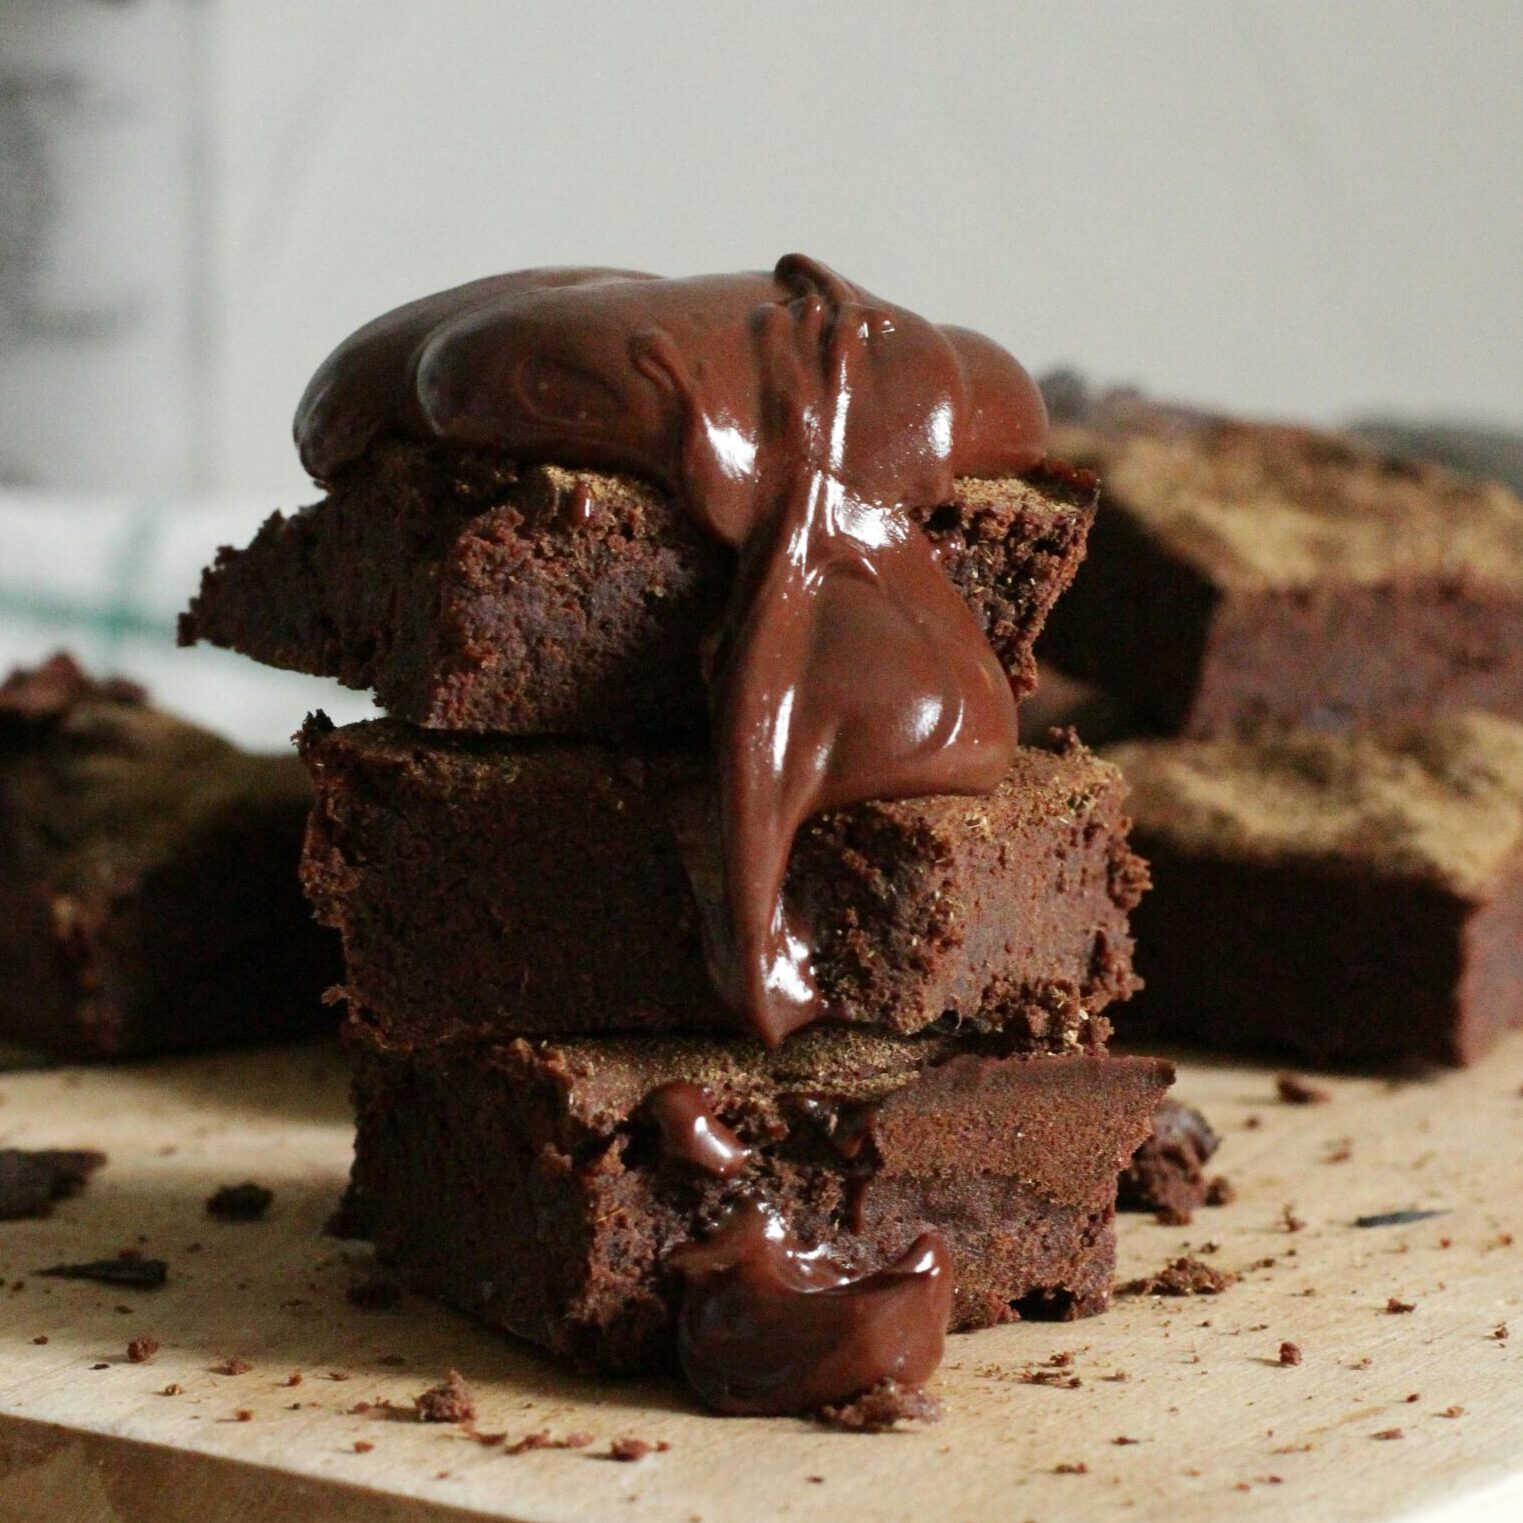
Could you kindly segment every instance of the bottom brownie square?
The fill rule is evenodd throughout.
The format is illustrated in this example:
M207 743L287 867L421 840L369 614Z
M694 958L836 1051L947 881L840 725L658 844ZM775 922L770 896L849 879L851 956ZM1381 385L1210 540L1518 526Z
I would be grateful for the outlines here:
M681 1280L668 1261L678 1246L710 1235L742 1198L761 1199L805 1244L830 1244L830 1258L854 1276L882 1269L929 1229L940 1231L954 1266L953 1328L975 1328L1022 1316L1070 1318L1103 1310L1112 1285L1117 1174L1151 1130L1153 1115L1174 1074L1165 1061L1087 1053L1033 1057L987 1055L949 1038L902 1038L839 1028L811 1028L772 1053L744 1041L646 1037L389 1047L360 1015L349 1023L358 1128L352 1183L337 1230L375 1240L378 1258L411 1287L440 1297L581 1367L628 1373L672 1363ZM717 1172L696 1165L652 1095L677 1081L700 1087L711 1119L747 1150Z

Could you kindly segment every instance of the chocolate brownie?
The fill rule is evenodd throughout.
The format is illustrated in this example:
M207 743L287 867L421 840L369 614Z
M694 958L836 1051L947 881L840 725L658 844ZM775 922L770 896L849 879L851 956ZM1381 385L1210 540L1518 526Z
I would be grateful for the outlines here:
M1152 1212L1168 1223L1187 1225L1194 1210L1206 1204L1212 1189L1203 1169L1218 1149L1220 1139L1199 1111L1173 1099L1165 1099L1154 1117L1151 1135L1138 1148L1118 1181L1118 1210Z
M141 690L121 681L94 682L62 654L35 671L15 673L0 686L0 1038L72 1057L104 1057L275 1038L328 1026L320 996L339 974L338 940L315 924L300 892L296 872L311 787L296 757L248 756L216 736L148 706Z
M1389 458L1345 438L1294 427L1236 422L1125 400L1095 413L1092 427L1057 431L1053 445L1100 472L1103 492L1086 563L1048 624L1041 653L1066 671L1124 697L1154 731L1202 736L1242 732L1269 721L1336 730L1419 719L1439 708L1478 707L1523 719L1523 500L1500 484L1471 480L1437 466Z
M320 920L343 932L349 995L413 1039L472 1031L505 1034L736 1028L706 973L700 919L716 912L703 754L682 749L496 738L424 731L391 719L334 728L309 720L299 743L317 786L302 875ZM1100 1042L1109 1028L1098 1011L1134 990L1127 916L1145 885L1145 868L1127 846L1123 785L1116 771L1073 742L1060 755L1023 749L1006 781L989 797L946 796L859 805L815 816L796 838L785 897L814 933L817 978L834 1018L909 1032L939 1023L1008 1031L1039 1047Z
M352 687L372 688L388 712L431 727L510 733L600 734L693 728L707 720L699 647L720 616L733 576L734 552L707 534L671 496L629 477L540 466L521 469L499 454L435 443L383 439L342 474L326 499L291 516L274 515L245 550L222 549L181 624L181 643L208 640L272 665L338 678ZM954 500L919 516L949 578L972 609L1020 696L1034 685L1032 645L1053 602L1068 584L1081 558L1096 496L1092 477L1050 465L1017 480L960 480Z
M1146 1135L1173 1070L1160 1060L1088 1054L1027 1058L956 1052L950 1038L896 1038L858 1029L813 1027L770 1053L745 1041L655 1037L428 1044L408 1051L388 1045L368 1020L350 1025L359 1126L344 1231L374 1239L379 1259L411 1287L436 1295L579 1366L631 1372L670 1362L681 1279L667 1259L682 1243L708 1236L741 1200L762 1203L807 1244L830 1243L833 1258L853 1275L881 1268L927 1230L941 1233L954 1265L953 1327L982 1327L1017 1316L1073 1318L1105 1307L1113 1273L1116 1174ZM692 1152L660 1124L656 1098L673 1084L691 1086L712 1132L730 1140L719 1162Z
M1150 861L1155 887L1136 916L1140 966L1147 987L1128 1030L1185 1036L1223 1047L1268 1046L1318 1062L1471 1062L1506 1028L1523 1020L1523 727L1494 715L1447 715L1383 738L1293 732L1243 740L1134 742L1108 752L1132 785L1137 845Z

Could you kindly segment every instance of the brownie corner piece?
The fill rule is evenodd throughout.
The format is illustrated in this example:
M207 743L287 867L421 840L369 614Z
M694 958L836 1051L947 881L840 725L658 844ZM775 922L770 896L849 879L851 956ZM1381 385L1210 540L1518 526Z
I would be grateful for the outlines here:
M803 1242L823 1246L855 1275L889 1264L926 1229L942 1232L955 1267L953 1327L981 1327L1017 1316L1063 1318L1092 1314L1106 1305L1114 1271L1114 1207L1118 1172L1147 1133L1173 1070L1158 1060L1089 1054L1005 1058L970 1055L945 1038L900 1038L842 1028L812 1028L770 1054L749 1041L664 1037L390 1044L368 1023L350 1023L359 1129L345 1225L373 1239L379 1259L399 1278L580 1367L634 1373L671 1365L680 1285L666 1258L676 1246L711 1233L743 1194L764 1201ZM650 1096L673 1079L700 1084L713 1115L745 1145L744 1171L723 1178L706 1173L669 1150L651 1113Z
M321 921L343 932L350 994L402 1033L567 1033L615 1030L736 1030L736 1020L714 993L701 946L701 918L714 910L694 887L712 876L693 867L692 804L705 790L703 753L687 748L448 735L388 720L304 733L302 745L318 794L306 843L303 878ZM862 805L817 816L798 833L785 893L815 937L819 985L835 1019L908 1033L938 1025L1002 1031L1044 1050L1099 1044L1108 1029L1101 1011L1134 990L1128 917L1147 876L1127 844L1123 781L1115 769L1073 744L1061 754L1022 750L1008 779L990 797L937 797Z
M1523 1019L1523 724L1473 710L1374 735L1337 736L1305 730L1267 732L1251 739L1135 741L1107 752L1131 782L1136 842L1151 864L1154 888L1136 914L1144 992L1127 1015L1139 1030L1164 1032L1217 1046L1275 1048L1317 1063L1471 1063L1506 1029Z
M207 640L264 661L373 689L390 714L428 727L514 734L598 734L701 729L707 713L698 649L724 607L733 573L733 552L704 535L670 496L630 477L545 465L521 468L493 452L386 438L341 473L324 500L290 515L275 514L244 550L222 550L181 623L181 641ZM1019 479L960 481L953 501L918 515L949 578L972 609L1019 693L1034 684L1032 644L1082 557L1097 492L1092 477L1052 464Z
M1381 454L1342 436L1286 425L1242 422L1135 401L1097 411L1082 427L1059 431L1057 440L1101 473L1102 497L1085 564L1046 628L1040 652L1065 670L1129 701L1158 732L1205 736L1247 731L1264 724L1297 724L1335 730L1420 719L1437 708L1480 707L1523 719L1523 500L1504 486Z
M340 974L337 940L316 925L302 900L296 874L311 789L295 757L247 755L220 738L151 707L140 688L115 680L95 681L65 656L32 671L15 673L0 688L0 1038L66 1056L107 1057L280 1037L330 1027L321 996Z

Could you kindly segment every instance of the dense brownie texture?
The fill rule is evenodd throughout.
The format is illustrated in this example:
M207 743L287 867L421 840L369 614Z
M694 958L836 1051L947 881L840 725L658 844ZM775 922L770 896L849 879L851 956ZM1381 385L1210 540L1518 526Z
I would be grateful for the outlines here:
M274 515L245 550L223 549L181 624L181 643L204 640L241 651L265 663L338 678L352 687L373 689L388 712L431 727L522 734L594 734L691 729L707 720L699 648L724 607L733 573L733 554L705 535L670 497L629 478L540 466L520 470L499 455L437 444L385 440L339 477L328 498L291 516ZM971 606L1020 696L1034 684L1032 643L1082 556L1096 493L1092 477L1054 465L1021 480L964 480L953 502L921 515L949 578Z
M94 683L66 656L35 671L15 674L0 687L0 1038L72 1057L103 1057L276 1038L327 1025L320 997L339 972L338 941L314 923L295 877L311 788L296 758L246 756L225 741L148 706L140 690L122 682Z
M698 919L717 902L693 891L716 876L703 847L714 838L705 818L706 763L701 753L576 742L517 741L424 731L389 719L335 729L318 718L299 737L318 792L304 856L304 881L321 920L343 932L350 997L384 1014L392 1031L420 1040L466 1032L505 1034L736 1028L738 1019L718 1002L705 966ZM838 1019L910 1032L939 1023L1006 1030L1033 1047L1060 1048L1101 1042L1109 1028L1098 1011L1134 990L1127 916L1146 883L1145 867L1127 847L1121 776L1073 742L1061 755L1027 750L991 797L935 797L862 805L817 816L798 833L786 893L814 934L817 979Z
M1005 1059L953 1052L950 1041L817 1026L767 1054L750 1043L690 1038L603 1038L570 1042L446 1043L399 1051L358 1020L349 1028L359 1123L353 1177L342 1230L375 1240L379 1259L404 1280L581 1366L631 1372L669 1362L679 1281L663 1262L673 1247L711 1231L741 1192L758 1192L806 1242L829 1242L852 1274L883 1267L930 1227L941 1231L956 1264L955 1328L980 1327L1017 1316L1074 1317L1105 1307L1114 1264L1113 1216L1117 1173L1146 1135L1173 1073L1167 1062L1093 1054ZM720 1180L666 1154L643 1103L656 1087L679 1077L706 1088L716 1116L754 1150L745 1175Z
M1493 715L1448 715L1381 739L1294 732L1241 740L1135 742L1109 752L1130 781L1138 847L1150 860L1155 886L1137 915L1140 966L1148 987L1129 1017L1136 1032L1179 1034L1224 1047L1272 1046L1318 1062L1472 1062L1504 1028L1523 1021L1523 727Z
M1151 1134L1137 1150L1118 1181L1118 1210L1152 1212L1168 1223L1188 1224L1194 1210L1206 1204L1212 1189L1203 1169L1218 1149L1220 1139L1200 1112L1173 1099L1165 1099L1154 1118Z
M1101 473L1103 494L1085 565L1048 625L1041 652L1064 670L1125 698L1154 731L1204 736L1244 732L1269 721L1335 730L1421 718L1439 708L1479 707L1523 719L1523 500L1501 485L1463 478L1440 467L1384 457L1350 440L1293 427L1233 422L1125 398L1092 411L1088 427L1057 431L1054 445Z

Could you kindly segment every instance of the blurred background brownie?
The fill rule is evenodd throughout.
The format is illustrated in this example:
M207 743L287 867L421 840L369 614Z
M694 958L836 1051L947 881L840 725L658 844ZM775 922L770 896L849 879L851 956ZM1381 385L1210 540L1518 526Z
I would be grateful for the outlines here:
M814 1027L769 1053L749 1041L638 1037L573 1041L433 1042L414 1050L393 1048L361 1019L346 1029L355 1065L358 1132L351 1190L339 1225L345 1234L373 1238L379 1259L404 1280L583 1367L629 1372L672 1364L680 1281L668 1256L684 1242L714 1233L740 1199L758 1202L806 1242L830 1244L832 1262L856 1275L883 1268L929 1228L940 1231L955 1266L954 1328L980 1327L1018 1317L1074 1318L1104 1309L1114 1274L1114 1210L1118 1172L1147 1135L1173 1069L1161 1060L1086 1054L1021 1058L959 1053L950 1038L895 1038L865 1030ZM661 1103L664 1087L688 1085L682 1117L699 1114L728 1151L705 1156Z
M1443 716L1384 738L1298 731L1242 740L1132 742L1107 752L1131 783L1136 844L1151 864L1154 886L1134 917L1144 993L1128 1013L1127 1034L1185 1036L1216 1047L1274 1047L1317 1062L1469 1063L1504 1029L1523 1020L1523 726L1485 713Z
M499 453L387 438L342 472L326 499L289 517L275 514L245 550L222 550L181 623L181 643L208 640L268 663L372 688L389 713L427 726L515 734L597 734L699 727L708 715L699 655L702 638L717 622L733 579L733 553L707 534L672 497L632 478L544 466L520 469ZM1082 557L1097 490L1089 475L1053 465L1016 480L962 480L952 501L919 515L949 579L971 607L1020 696L1034 686L1033 641Z
M330 1026L320 998L341 973L337 939L315 924L298 888L296 870L311 788L296 758L246 755L218 737L150 707L140 689L119 681L94 682L62 654L36 670L15 672L0 687L0 1039L71 1057L106 1057L270 1039Z
M504 739L429 732L389 719L335 729L310 720L300 740L317 792L302 873L320 919L343 932L349 994L400 1034L536 1033L735 1028L705 969L700 920L719 899L702 754L669 747ZM996 793L864 804L816 816L796 838L787 888L789 905L814 932L817 977L836 1018L908 1033L938 1023L1004 1030L1041 1049L1096 1044L1110 1028L1099 1012L1134 989L1127 916L1146 884L1145 868L1126 844L1125 789L1118 772L1074 742L1058 754L1025 749Z
M1523 500L1503 485L1460 476L1440 466L1387 457L1348 438L1289 426L1229 421L1119 393L1076 409L1083 424L1055 431L1054 447L1099 471L1103 494L1085 565L1049 622L1040 652L1062 670L1120 697L1156 732L1208 735L1242 732L1263 723L1297 723L1335 730L1421 718L1438 708L1480 707L1523 719Z

